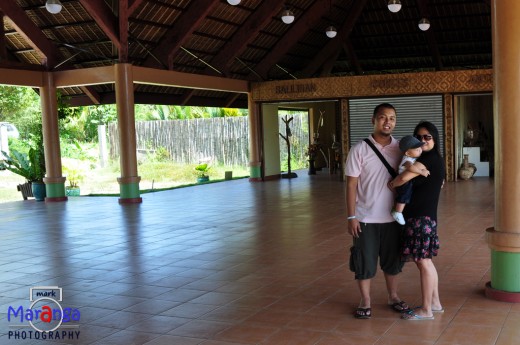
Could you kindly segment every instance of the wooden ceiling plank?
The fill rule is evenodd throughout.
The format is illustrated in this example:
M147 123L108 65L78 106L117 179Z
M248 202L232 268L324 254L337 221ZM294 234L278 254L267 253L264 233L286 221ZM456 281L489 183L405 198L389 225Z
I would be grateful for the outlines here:
M311 76L325 63L326 59L334 53L349 36L363 9L368 0L360 0L355 3L350 11L348 16L338 31L337 36L329 41L325 46L306 67L302 72L303 77Z
M42 56L43 60L41 63L50 69L56 64L57 58L57 50L54 45L43 33L25 13L23 9L19 6L15 0L2 0L0 3L0 9L8 18L15 29L28 43L32 47Z
M90 15L94 19L101 29L108 37L119 50L121 46L118 30L118 20L104 0L80 0L81 4Z
M197 3L191 1L188 8L164 35L163 38L157 47L152 50L152 54L164 64L169 66L169 69L172 69L171 58L173 56L178 52L181 47L189 38L206 17L220 1L218 0L197 0ZM157 66L156 59L149 55L142 66Z
M430 51L432 55L433 62L436 70L442 70L443 68L442 60L435 35L434 25L431 25L429 29L425 33L426 37ZM430 18L428 7L428 0L417 0L417 4L421 18Z
M267 75L269 70L278 63L281 58L310 30L311 30L326 12L330 4L329 0L319 0L314 2L304 14L293 23L287 32L273 47L269 49L269 52L254 69L264 80L267 79Z
M264 0L246 20L242 26L238 28L230 40L221 48L219 53L212 59L211 64L218 69L222 71L225 76L229 73L229 68L233 59L243 53L249 43L250 43L257 37L260 30L266 26L272 19L281 10L283 3L278 0Z

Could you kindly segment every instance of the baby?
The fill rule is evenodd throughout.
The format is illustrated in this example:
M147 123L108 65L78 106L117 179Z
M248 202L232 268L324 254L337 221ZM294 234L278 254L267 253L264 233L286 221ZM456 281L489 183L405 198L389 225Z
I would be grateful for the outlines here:
M403 156L398 169L399 175L405 171L408 171L416 173L426 177L430 174L428 170L419 168L413 164L422 153L422 147L425 143L410 135L407 135L402 138L399 143L399 147L402 153L403 151ZM395 189L397 193L395 206L391 213L393 217L399 224L403 225L406 223L402 213L407 203L409 203L412 195L413 184L413 180L412 180Z

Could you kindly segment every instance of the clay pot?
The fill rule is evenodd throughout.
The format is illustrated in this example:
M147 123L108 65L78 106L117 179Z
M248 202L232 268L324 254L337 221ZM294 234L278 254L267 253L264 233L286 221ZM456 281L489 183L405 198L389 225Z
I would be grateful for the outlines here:
M458 170L458 175L461 179L466 180L470 179L475 173L476 171L476 167L473 163L469 163L469 155L464 153L463 158L463 162L461 166Z

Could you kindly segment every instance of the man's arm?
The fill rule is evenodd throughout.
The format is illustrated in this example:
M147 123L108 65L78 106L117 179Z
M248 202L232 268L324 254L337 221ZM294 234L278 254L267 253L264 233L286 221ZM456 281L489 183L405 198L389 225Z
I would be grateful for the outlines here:
M357 186L358 182L358 177L347 176L346 189L347 216L351 217L356 216L355 212L356 206ZM354 237L359 237L359 233L361 232L360 224L357 218L347 219L348 225L348 232Z

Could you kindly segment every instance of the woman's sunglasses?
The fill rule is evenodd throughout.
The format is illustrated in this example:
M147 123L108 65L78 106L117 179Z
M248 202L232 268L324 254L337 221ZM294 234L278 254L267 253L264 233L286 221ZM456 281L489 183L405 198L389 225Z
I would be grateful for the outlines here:
M432 136L428 134L424 134L426 135L415 135L415 138L419 139L417 140L421 140L430 141L432 138Z

